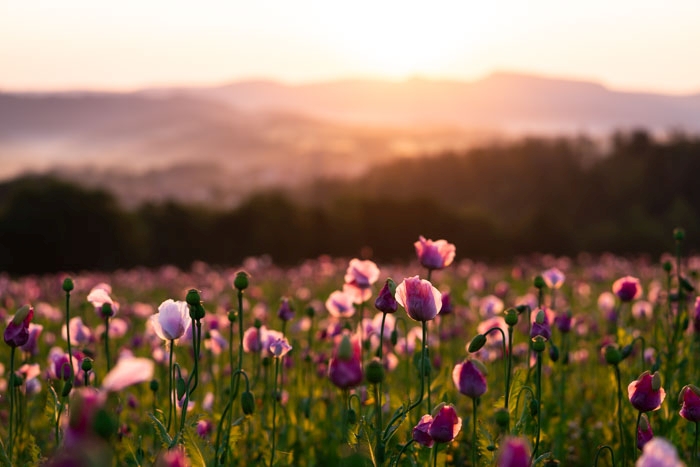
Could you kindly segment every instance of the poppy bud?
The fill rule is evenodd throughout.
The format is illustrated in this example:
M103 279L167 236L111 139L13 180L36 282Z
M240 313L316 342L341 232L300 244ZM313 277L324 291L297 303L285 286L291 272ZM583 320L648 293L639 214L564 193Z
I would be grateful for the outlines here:
M187 292L186 297L186 301L189 306L195 306L201 304L201 299L200 292L196 289L191 289Z
M630 344L626 345L621 349L621 359L625 359L631 355L633 348L634 347Z
M112 304L108 302L105 302L101 307L100 312L101 310L101 316L104 318L108 318L113 316L114 312L112 308Z
M540 289L544 288L546 284L545 283L544 279L541 275L537 275L539 276L536 276L533 282L534 287L538 289Z
M381 383L384 379L384 367L379 359L375 358L367 365L366 372L366 377L368 382L372 384L376 384Z
M351 408L349 408L347 412L347 419L349 424L352 425L356 424L357 420L357 416L355 411Z
M178 400L182 399L185 394L186 390L186 384L184 379L181 376L177 378L176 385L176 392Z
M21 375L17 374L13 374L12 376L11 374L11 382L14 386L15 387L19 387L24 383L24 379Z
M157 379L152 379L149 385L151 391L153 392L157 392L159 388L159 383Z
M390 278L386 280L386 281L375 301L375 308L384 313L393 313L397 311L398 303L395 298L396 288L395 282Z
M546 340L541 336L535 336L531 341L531 346L534 351L539 353L545 350L546 342Z
M250 391L246 391L241 394L241 404L243 411L245 415L251 415L254 413L255 403L254 396Z
M500 408L502 409L498 409L495 413L495 418L497 425L503 429L506 429L509 423L510 419L509 412L504 408Z
M74 288L74 284L73 280L69 277L65 278L62 285L62 289L67 293L71 292Z
M306 309L306 316L310 318L313 318L315 314L315 310L312 306L308 306Z
M487 340L485 335L483 334L477 334L472 340L469 345L468 350L469 353L473 353L478 351L479 350L485 345Z
M338 352L338 358L345 360L349 359L353 357L353 350L351 341L349 335L343 335L342 339L339 345Z
M671 272L673 267L671 262L669 261L665 261L662 266L664 271L668 273L670 273Z
M92 360L88 357L86 357L82 360L81 365L81 369L86 372L87 372L91 371L93 367L92 362Z
M616 344L608 344L604 349L604 357L607 363L614 365L618 364L622 359L622 354Z
M552 343L550 343L549 353L550 357L550 358L553 362L557 362L559 358L559 350L557 346Z
M512 327L518 324L518 315L515 309L511 308L506 311L505 317L505 321L507 325Z
M237 290L241 292L247 288L249 284L249 274L244 271L239 271L236 275L234 281L234 286Z

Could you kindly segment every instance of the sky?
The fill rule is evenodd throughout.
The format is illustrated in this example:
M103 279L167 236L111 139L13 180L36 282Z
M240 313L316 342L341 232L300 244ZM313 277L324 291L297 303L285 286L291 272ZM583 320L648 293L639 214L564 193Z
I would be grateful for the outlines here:
M700 0L649 1L645 0L590 0L573 2L557 0L481 1L307 0L240 0L218 1L138 0L103 1L99 0L0 0L0 91L93 90L131 90L154 86L211 85L246 79L270 79L294 84L346 78L373 78L400 80L415 77L456 80L476 80L498 70L595 81L617 90L642 91L682 94L700 92Z

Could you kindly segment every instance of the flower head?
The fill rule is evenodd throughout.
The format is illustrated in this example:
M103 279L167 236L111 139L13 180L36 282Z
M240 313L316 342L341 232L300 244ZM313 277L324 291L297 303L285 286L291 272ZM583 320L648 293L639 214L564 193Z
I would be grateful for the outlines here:
M445 405L444 403L436 407L432 421L428 430L429 434L434 441L440 443L447 443L453 441L459 433L462 426L462 419L457 414L453 404Z
M87 301L91 303L95 308L96 313L102 317L104 317L105 310L110 310L110 317L117 312L120 305L111 298L112 289L110 285L105 283L101 283L92 288L87 297Z
M639 426L637 432L637 448L642 451L644 447L653 437L653 432L646 414L642 414L640 420Z
M288 341L285 337L279 337L270 343L269 348L271 355L276 358L280 358L287 354L292 348Z
M294 318L295 313L292 305L288 297L283 297L279 308L277 314L279 318L283 321L289 321Z
M361 352L359 339L351 338L347 333L337 337L333 357L330 361L328 367L328 374L329 378L334 385L341 389L347 389L358 386L363 380L363 373L361 363Z
M325 302L325 306L331 315L336 318L348 318L354 316L355 310L353 296L343 291L334 291Z
M429 433L429 430L433 420L433 417L429 414L425 414L427 415L423 415L418 424L413 428L412 432L412 436L415 441L422 445L426 447L432 447L434 443L433 439Z
M657 371L653 376L647 370L636 380L630 383L628 387L628 396L631 403L635 408L641 412L646 412L658 410L666 395L665 390L661 386L660 377Z
M682 467L686 465L679 460L675 447L663 438L655 437L645 444L642 455L637 461L635 467Z
M682 406L680 412L679 412L682 417L691 422L696 422L700 421L700 390L698 387L691 385L687 385L682 389L680 394L682 398Z
M191 325L192 320L189 313L189 309L187 303L183 301L175 301L168 299L161 304L158 308L158 312L150 317L150 321L156 334L162 339L166 341L180 339L186 332Z
M406 309L408 315L412 320L423 322L433 320L441 310L442 304L442 298L440 293L428 280L422 280L417 276L405 279L397 286L395 297L397 302Z
M563 284L565 280L565 274L557 268L554 267L542 272L542 276L548 288L553 289L559 289Z
M384 313L395 313L398 307L398 304L395 298L395 293L396 285L393 280L389 278L386 281L375 301L375 308Z
M487 372L482 364L476 360L468 359L461 363L458 363L454 368L452 375L453 381L459 392L473 399L480 397L487 391L487 382L485 377Z
M356 258L351 260L348 267L344 278L346 283L353 285L361 289L369 289L378 280L380 271L376 264L370 260L360 260Z
M499 467L530 467L530 448L528 442L524 438L518 437L507 437L501 445L498 456L496 465Z
M612 287L613 293L623 302L629 302L640 297L642 294L642 287L639 279L631 276L625 276L615 281Z
M454 245L442 239L435 241L420 236L418 241L414 243L417 256L422 266L431 270L442 269L450 265L454 259L456 249Z
M114 392L118 392L129 386L146 381L150 381L153 377L154 368L154 364L153 360L142 358L130 357L132 358L121 358L116 365L104 378L102 384L102 388L107 391Z
M12 347L20 347L26 344L29 339L29 325L33 317L34 311L33 307L24 304L16 313L12 319L8 324L4 332L4 340L6 344Z

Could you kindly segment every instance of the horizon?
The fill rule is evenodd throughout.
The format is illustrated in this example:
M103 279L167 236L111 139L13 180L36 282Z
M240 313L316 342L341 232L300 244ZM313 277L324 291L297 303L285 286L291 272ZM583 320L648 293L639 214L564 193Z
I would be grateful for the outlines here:
M690 60L686 52L700 47L700 31L694 24L700 13L700 3L686 0L663 6L652 1L590 2L578 5L562 5L552 0L542 0L524 5L517 2L489 5L442 0L430 5L390 1L327 4L313 0L243 4L235 2L213 2L199 8L179 3L125 1L117 7L81 0L69 0L56 5L50 2L17 3L0 6L0 89L4 92L127 92L153 88L218 86L239 81L270 80L292 86L349 79L363 79L402 82L418 76L426 80L471 82L502 71L550 78L593 82L615 91L684 95L700 93L700 62Z

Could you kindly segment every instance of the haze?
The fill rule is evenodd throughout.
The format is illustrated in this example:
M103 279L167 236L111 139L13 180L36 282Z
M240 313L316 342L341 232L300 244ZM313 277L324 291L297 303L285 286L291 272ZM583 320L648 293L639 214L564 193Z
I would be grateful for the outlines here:
M647 1L606 1L564 2L545 0L526 2L435 1L431 2L382 1L329 2L325 1L231 1L209 2L143 1L102 2L74 0L62 1L3 2L0 6L0 85L2 91L95 90L133 90L151 86L215 84L258 77L298 84L353 76L398 80L418 75L425 78L475 80L499 69L596 81L614 89L684 94L700 92L700 62L695 55L700 45L700 2L690 0L669 2Z

